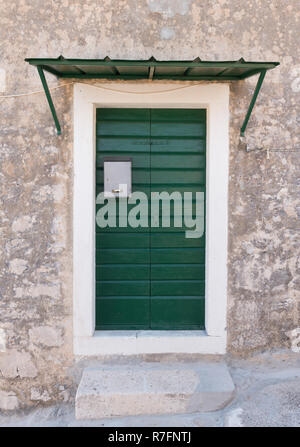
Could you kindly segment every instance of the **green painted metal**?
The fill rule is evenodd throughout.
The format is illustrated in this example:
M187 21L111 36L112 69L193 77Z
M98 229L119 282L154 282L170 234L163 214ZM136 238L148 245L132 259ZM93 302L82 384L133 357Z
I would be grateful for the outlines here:
M57 132L57 135L61 135L61 127L57 117L56 111L53 103L49 89L47 83L43 70L42 66L37 66L37 69L43 86L46 96L49 105L55 124Z
M108 67L112 66L129 67L181 67L185 70L188 68L221 68L221 69L229 67L236 68L242 68L246 70L257 68L258 69L271 69L276 67L280 63L276 62L247 62L242 59L235 61L202 61L198 58L192 61L187 61L183 60L179 61L160 61L156 60L152 57L148 60L112 60L107 57L103 59L66 59L61 56L58 58L27 58L24 60L32 65L43 65L46 69L46 66L81 66ZM61 74L62 78L64 74L62 71Z
M205 235L198 239L185 239L186 226L166 228L161 226L154 228L96 228L96 329L151 329L155 330L188 329L204 329L205 287ZM131 156L133 171L132 170L133 191L143 191L150 197L151 192L156 191L193 191L205 191L206 135L206 111L194 109L97 109L96 118L96 194L103 190L103 158L107 156ZM96 205L97 212L102 205Z
M47 98L55 123L57 129L57 133L60 134L60 128L56 113L44 75L43 71L47 71L52 74L58 77L75 79L142 80L140 79L163 80L196 81L200 80L213 81L229 81L242 80L254 75L261 74L241 130L241 135L245 134L244 133L264 77L267 70L272 69L279 65L279 62L247 62L242 58L236 61L201 61L199 57L191 61L157 61L153 56L148 60L112 60L108 57L101 59L65 59L62 55L57 58L28 58L24 60L32 65L37 67L40 75Z
M139 80L146 79L145 74L136 74L128 75L124 74L116 77L114 74L77 74L66 74L62 76L63 78L76 79L103 79L114 80L118 79L123 80ZM203 80L214 81L218 80L227 81L232 81L239 80L239 78L232 76L226 76L218 78L217 80L215 76L195 75L191 78L185 76L173 75L171 72L170 74L162 75L157 74L151 78L154 80L170 80L189 81L194 80L192 81Z
M250 117L254 106L258 95L262 85L266 72L265 68L264 70L261 71L261 72L256 85L248 110L240 131L241 136L244 136L244 133L245 131Z

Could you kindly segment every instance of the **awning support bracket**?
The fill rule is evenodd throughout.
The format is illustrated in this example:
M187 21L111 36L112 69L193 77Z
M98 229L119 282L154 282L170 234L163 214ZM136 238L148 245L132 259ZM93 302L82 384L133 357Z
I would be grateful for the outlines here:
M40 77L46 96L49 105L55 124L57 132L57 135L61 135L61 127L57 117L56 111L51 97L50 91L48 87L47 83L42 66L37 65L37 69Z
M257 82L248 110L240 131L240 134L243 138L249 120L253 109L256 102L257 97L261 88L267 69L263 69L262 71L261 69L260 75Z

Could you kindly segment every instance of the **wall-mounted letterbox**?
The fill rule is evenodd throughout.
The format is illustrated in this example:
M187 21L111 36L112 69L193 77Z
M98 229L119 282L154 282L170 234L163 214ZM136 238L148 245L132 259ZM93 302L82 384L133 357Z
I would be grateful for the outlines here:
M128 197L131 195L132 187L132 159L128 157L104 157L103 163L104 163L104 198L119 197Z

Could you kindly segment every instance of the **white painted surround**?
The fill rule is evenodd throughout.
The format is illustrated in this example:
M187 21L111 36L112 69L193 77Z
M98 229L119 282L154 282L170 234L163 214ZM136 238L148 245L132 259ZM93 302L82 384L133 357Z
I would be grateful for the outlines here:
M73 281L74 311L73 315L74 349L75 355L126 355L156 353L181 353L222 354L226 352L227 267L227 232L229 137L229 84L200 84L145 82L137 83L104 83L99 87L78 83L74 84L74 191L73 214ZM95 112L97 107L169 108L207 108L207 182L206 237L206 274L205 331L95 331L95 136Z

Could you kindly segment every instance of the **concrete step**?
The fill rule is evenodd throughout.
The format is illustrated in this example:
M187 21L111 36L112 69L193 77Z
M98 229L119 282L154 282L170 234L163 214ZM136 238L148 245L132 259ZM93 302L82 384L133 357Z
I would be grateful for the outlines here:
M176 363L171 364L153 363L134 365L106 365L102 367L84 369L81 381L76 394L75 410L77 419L95 419L139 415L184 414L216 411L224 407L232 400L234 393L234 385L226 364L222 362L199 362L195 363Z

